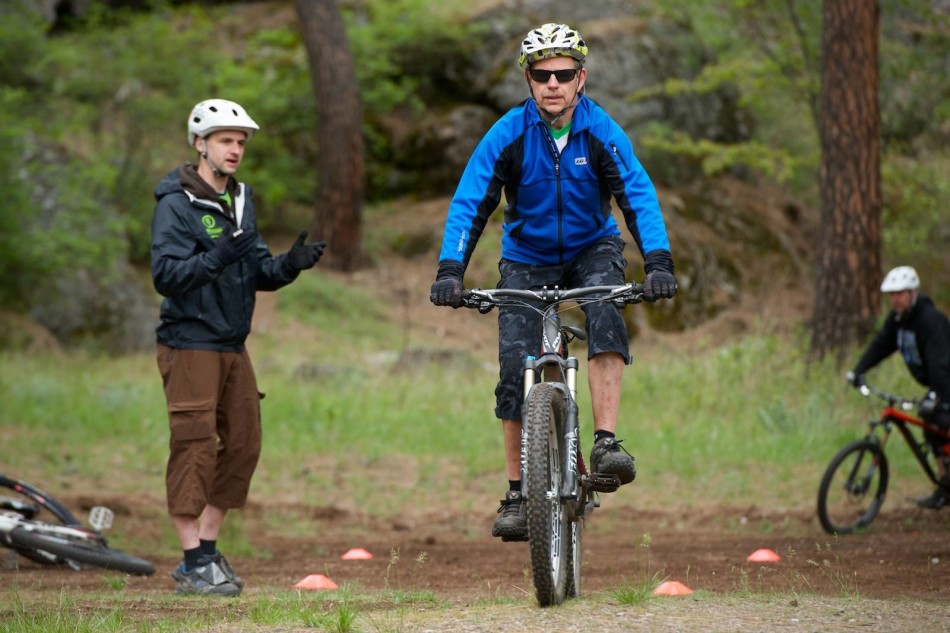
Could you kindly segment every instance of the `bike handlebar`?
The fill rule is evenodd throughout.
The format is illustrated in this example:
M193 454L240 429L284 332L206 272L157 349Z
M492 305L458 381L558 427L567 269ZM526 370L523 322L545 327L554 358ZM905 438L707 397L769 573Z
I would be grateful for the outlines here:
M906 411L912 410L919 404L919 400L889 393L881 390L864 381L859 387L859 391L865 396L873 395L887 402L889 405L896 406ZM853 380L853 376L848 371L848 381Z
M483 311L504 304L508 298L528 302L534 301L547 305L552 305L576 299L594 299L606 301L618 301L628 304L640 303L643 299L643 285L635 282L618 286L593 286L570 289L564 289L557 287L545 287L540 290L530 290L505 288L489 289L471 289L462 291L462 306L470 308L475 308Z

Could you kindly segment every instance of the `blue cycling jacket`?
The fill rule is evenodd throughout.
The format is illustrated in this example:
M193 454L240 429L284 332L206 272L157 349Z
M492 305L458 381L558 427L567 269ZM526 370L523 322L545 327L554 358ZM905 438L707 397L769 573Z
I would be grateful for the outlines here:
M621 233L611 212L611 198L615 198L642 256L657 250L669 252L669 241L653 184L634 153L632 145L621 127L593 100L581 94L572 119L572 127L566 147L560 154L546 124L540 119L535 102L529 99L508 112L487 132L471 156L449 207L440 255L440 263L458 262L465 268L490 215L497 209L503 192L506 199L502 244L502 258L527 264L550 265L567 262L596 240Z

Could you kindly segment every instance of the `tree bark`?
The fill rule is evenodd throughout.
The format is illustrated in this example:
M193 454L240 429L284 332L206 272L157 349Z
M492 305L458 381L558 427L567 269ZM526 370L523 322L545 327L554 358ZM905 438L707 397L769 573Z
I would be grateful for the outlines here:
M821 117L820 122L821 153L820 170L821 221L817 243L817 278L812 327L811 352L818 359L832 352L840 364L855 344L864 342L872 330L880 308L881 241L880 118L878 99L879 7L876 0L823 0Z
M362 262L362 202L364 187L362 121L360 100L354 62L349 48L342 16L334 0L295 0L304 43L308 54L311 80L317 106L318 152L316 174L318 185L311 233L314 239L328 240L328 248L321 262L336 270L353 271Z

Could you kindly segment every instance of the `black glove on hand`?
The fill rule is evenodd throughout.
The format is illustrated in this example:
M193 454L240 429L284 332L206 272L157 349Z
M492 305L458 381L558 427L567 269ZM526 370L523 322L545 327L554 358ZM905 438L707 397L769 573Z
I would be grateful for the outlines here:
M236 231L228 224L222 234L217 240L214 247L209 253L210 258L222 268L240 260L252 251L257 241L257 233L252 229L243 229L235 236Z
M286 254L288 263L293 268L298 271L312 268L320 259L327 244L324 240L310 244L304 244L309 232L305 230L299 234L297 239Z
M647 274L643 282L644 290L644 297L647 301L654 302L661 298L671 298L677 293L677 284L675 278L672 273L660 270L655 270Z
M437 275L436 282L432 285L430 293L430 301L437 306L450 306L456 309L462 305L462 293L463 287L462 280L464 273L462 265L457 262L442 262Z
M864 375L853 371L851 371L846 373L846 378L849 383L852 387L858 388L862 387L865 383Z

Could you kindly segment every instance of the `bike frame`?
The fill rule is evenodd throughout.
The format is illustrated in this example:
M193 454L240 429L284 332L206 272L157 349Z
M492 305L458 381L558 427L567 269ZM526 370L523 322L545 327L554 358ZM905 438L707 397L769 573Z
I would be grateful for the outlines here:
M463 305L486 312L508 299L524 302L537 302L542 303L541 348L539 357L528 356L524 362L524 397L526 401L531 389L539 382L548 382L565 395L565 417L564 440L568 449L562 459L563 479L560 494L561 500L575 500L570 506L569 518L573 521L591 512L598 504L591 492L595 491L590 480L580 451L578 413L576 399L578 360L565 354L569 334L581 339L587 338L582 330L561 324L559 309L562 303L575 299L579 301L594 300L639 303L642 299L642 285L634 283L621 286L595 286L574 289L544 288L536 291L516 289L472 290L464 292ZM526 430L523 426L521 456L522 482L526 481L525 435ZM547 371L557 372L563 380L557 381L546 378ZM578 499L577 489L582 490L582 498ZM607 484L613 491L617 487Z
M894 405L913 406L912 401L904 400L894 397L884 397L890 404L882 410L879 419L870 421L868 437L876 439L883 451L895 426L910 448L917 461L932 483L950 492L950 487L943 484L928 459L929 451L929 443L924 439L921 443L917 440L909 426L915 426L922 430L942 437L950 443L950 434L900 409ZM881 429L880 434L876 433L876 429Z
M562 473L564 473L560 494L561 499L577 501L578 479L587 473L579 449L578 408L576 402L576 378L579 364L577 358L567 356L565 336L558 311L559 303L553 303L545 308L542 318L542 349L539 357L527 356L524 363L524 397L526 402L531 389L539 382L543 381L553 385L565 396L565 417L563 433L568 449L562 457ZM527 428L522 426L522 483L527 481L525 450ZM593 507L573 506L573 512L568 513L571 520L588 513ZM545 380L548 369L557 369L563 381Z

